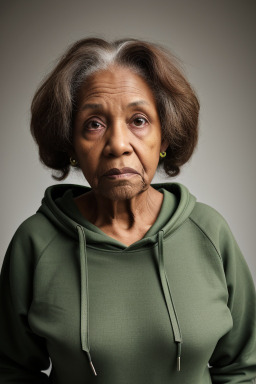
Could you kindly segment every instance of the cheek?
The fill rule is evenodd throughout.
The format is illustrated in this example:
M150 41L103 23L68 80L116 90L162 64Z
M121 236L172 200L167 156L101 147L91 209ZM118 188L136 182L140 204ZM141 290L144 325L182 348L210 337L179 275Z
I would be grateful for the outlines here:
M148 143L142 147L140 148L139 155L140 162L141 162L145 172L150 177L155 174L159 162L160 146L157 141L155 142L150 141L150 143Z
M157 138L155 142L151 142L149 146L151 152L157 153L161 150L160 149L161 144L159 143L158 142Z
M93 148L92 148L87 145L81 145L81 143L80 142L77 146L74 142L74 148L79 165L86 179L91 175L95 173L96 163L96 157Z
M85 163L83 162L88 162L89 159L93 158L94 149L92 143L89 142L83 139L77 138L78 139L74 139L74 149L77 156L80 164Z
M160 153L161 143L161 136L159 134L155 134L154 136L149 139L148 144L147 142L149 152L153 155L153 153L158 155Z
M148 142L147 144L147 148L144 150L147 150L147 153L145 154L147 158L147 162L149 170L152 170L152 172L155 172L159 162L160 151L161 147L161 137L160 135L156 133Z

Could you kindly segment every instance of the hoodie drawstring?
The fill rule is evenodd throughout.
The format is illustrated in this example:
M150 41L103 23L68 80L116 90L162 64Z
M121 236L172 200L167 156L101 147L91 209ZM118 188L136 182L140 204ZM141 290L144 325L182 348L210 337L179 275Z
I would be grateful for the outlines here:
M86 352L88 357L91 368L95 376L97 376L97 374L91 359L89 339L89 298L88 275L87 255L86 248L86 239L84 230L82 226L77 225L77 229L79 237L79 244L81 280L81 338L82 350ZM177 371L181 371L181 348L182 338L177 315L175 309L168 280L164 266L163 249L163 238L164 234L163 230L160 230L158 236L158 264L161 282L167 308L174 335L174 339L177 344Z
M93 365L90 353L89 334L89 298L88 275L87 257L86 246L86 239L84 230L82 226L77 225L77 229L79 237L79 244L80 264L81 278L80 276L81 286L81 338L82 350L87 353L90 365L95 376L97 376L96 371Z
M182 337L180 328L176 311L175 310L174 304L171 293L170 287L166 273L164 265L163 250L163 241L164 231L160 229L158 236L158 264L161 282L168 311L170 320L171 321L174 337L174 339L177 344L177 371L181 371L181 349Z

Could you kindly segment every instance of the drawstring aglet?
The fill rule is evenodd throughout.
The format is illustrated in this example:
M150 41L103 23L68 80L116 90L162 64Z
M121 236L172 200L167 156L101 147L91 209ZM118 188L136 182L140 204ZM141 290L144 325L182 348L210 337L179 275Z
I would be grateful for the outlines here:
M177 371L180 372L181 368L181 361L180 357L181 356L177 357Z
M177 371L180 372L181 370L181 342L178 342L177 347Z
M93 371L95 376L97 376L97 374L92 362L93 361L90 361L90 365Z
M88 351L87 353L88 357L91 368L95 376L97 376L97 374L91 359L90 353Z

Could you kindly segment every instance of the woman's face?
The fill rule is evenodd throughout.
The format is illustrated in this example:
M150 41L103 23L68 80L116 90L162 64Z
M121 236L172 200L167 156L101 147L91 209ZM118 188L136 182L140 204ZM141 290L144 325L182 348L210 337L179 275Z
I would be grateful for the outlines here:
M129 199L146 190L150 185L158 164L160 151L165 150L167 145L161 144L161 128L155 100L152 91L142 78L128 69L115 66L110 69L100 71L92 75L86 82L86 86L81 88L78 99L78 108L74 122L73 142L74 156L78 161L84 175L94 192L112 200L120 200Z

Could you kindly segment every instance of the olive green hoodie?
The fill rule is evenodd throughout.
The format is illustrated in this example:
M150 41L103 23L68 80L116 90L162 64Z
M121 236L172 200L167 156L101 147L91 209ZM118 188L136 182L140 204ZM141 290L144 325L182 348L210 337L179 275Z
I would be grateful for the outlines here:
M207 205L197 202L184 186L176 183L152 185L165 195L158 219L143 238L128 247L108 236L82 216L75 205L73 198L90 190L86 187L71 185L60 185L47 188L40 210L19 227L11 242L4 260L0 282L0 383L106 384L167 384L251 383L256 374L255 290L249 270L229 227L221 215ZM50 376L42 372L50 367L50 359L52 364Z

